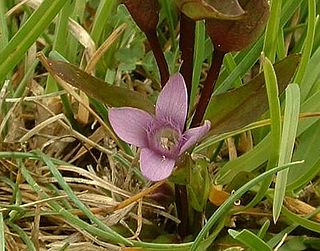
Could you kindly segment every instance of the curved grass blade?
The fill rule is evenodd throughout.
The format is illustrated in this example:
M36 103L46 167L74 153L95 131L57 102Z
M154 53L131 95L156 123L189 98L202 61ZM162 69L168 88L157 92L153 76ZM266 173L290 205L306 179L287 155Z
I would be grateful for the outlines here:
M70 187L66 182L54 163L52 162L50 158L41 152L40 151L36 151L36 153L42 160L47 166L52 174L57 180L59 184L68 195L68 196L83 213L93 222L99 227L113 236L113 238L117 239L124 243L130 244L130 242L126 239L113 230L97 218L83 203L79 200Z
M294 82L300 85L303 85L302 79L306 72L306 69L312 52L315 33L316 23L316 1L314 0L308 0L308 24L307 33L304 44L301 61L295 77ZM305 95L308 92L304 92Z
M29 48L38 38L44 30L51 22L66 2L65 0L44 0L40 6L30 17L17 33L14 36L9 42L7 46L2 50L0 52L1 63L0 66L0 83L4 80L6 76L18 63L24 56L24 55Z
M249 230L245 229L240 232L232 229L229 229L228 232L233 238L239 241L247 246L247 247L252 248L255 250L264 251L272 251L271 247L260 238Z
M3 215L1 211L0 214L0 251L4 251L6 250L5 246L5 242L4 227Z
M278 165L283 165L290 162L292 157L295 140L296 137L299 118L300 104L300 90L298 84L292 84L287 87L286 96L285 107L283 128L280 148ZM285 194L287 182L288 169L285 170L281 171L277 174L275 186L275 192L273 202L273 219L275 223L279 218Z

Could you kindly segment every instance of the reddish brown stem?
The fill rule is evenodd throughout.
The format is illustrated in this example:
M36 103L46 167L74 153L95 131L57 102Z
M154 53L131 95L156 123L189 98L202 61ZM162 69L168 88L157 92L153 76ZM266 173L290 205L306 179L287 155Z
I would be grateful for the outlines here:
M181 221L178 227L178 232L182 240L183 239L189 234L189 206L188 201L187 190L185 185L181 185L175 184L175 198L178 217Z
M192 84L193 66L194 47L195 31L195 21L191 19L182 13L181 12L180 25L180 42L179 42L181 53L181 58L182 62L181 69L180 71L184 78L186 85L188 93L188 97L190 98L191 88Z
M161 47L156 31L153 31L146 33L147 38L154 55L157 63L160 74L162 88L165 85L169 78L169 72L168 65L165 59L164 54Z
M199 102L196 109L194 116L191 123L191 127L196 127L200 125L202 121L204 115L214 89L215 84L218 77L222 65L225 52L220 51L215 49L214 51L213 60L206 79L204 83Z

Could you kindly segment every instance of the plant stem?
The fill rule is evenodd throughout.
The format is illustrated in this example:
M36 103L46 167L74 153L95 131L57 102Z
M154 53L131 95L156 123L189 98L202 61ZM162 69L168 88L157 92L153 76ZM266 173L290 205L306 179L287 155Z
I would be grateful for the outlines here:
M165 58L158 38L157 35L156 31L151 31L145 33L149 43L154 55L159 69L161 81L161 85L163 88L169 78L169 72L168 65Z
M185 185L181 185L175 184L175 195L176 205L178 217L179 218L181 222L178 227L178 232L182 240L183 239L189 234L189 211L188 213L189 207L187 194L187 190Z
M195 21L186 16L185 14L181 13L180 24L180 40L179 44L181 52L181 57L182 63L180 72L184 78L186 85L188 94L188 98L190 99L191 87L192 87L193 65L194 48L195 32Z
M222 65L225 52L220 51L215 48L211 66L208 72L207 78L206 79L204 83L199 102L196 109L194 116L191 123L191 127L195 127L200 125L202 121L204 115L208 104L212 95L216 81L218 78L220 70Z

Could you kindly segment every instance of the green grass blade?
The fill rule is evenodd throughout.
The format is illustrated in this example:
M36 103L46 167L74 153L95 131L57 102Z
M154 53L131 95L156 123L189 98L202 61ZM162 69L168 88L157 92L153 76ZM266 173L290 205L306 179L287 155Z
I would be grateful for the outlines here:
M272 168L272 167L276 166L278 160L280 144L281 134L281 112L279 96L278 88L277 79L273 66L270 60L266 56L263 60L263 67L265 79L268 98L270 115L271 121L271 150L268 163L268 169Z
M162 4L162 7L167 18L170 35L172 46L172 51L175 51L178 45L177 42L176 38L175 25L177 17L176 16L175 6L173 2L170 0L164 0L159 2Z
M59 16L55 29L55 36L53 45L52 50L54 50L64 56L66 55L66 44L68 44L68 26L69 18L71 15L74 8L75 1L72 1L68 0L64 6L59 14ZM59 88L55 81L51 75L49 75L47 79L47 83L45 89L45 93L51 93L59 90Z
M2 0L0 3L0 51L7 45L9 37L8 33L8 29L6 19L4 2Z
M248 50L243 51L237 54L235 58L236 64L237 62L237 67L231 72L215 90L214 94L219 94L224 92L231 88L235 82L239 77L242 78L245 74L255 63L258 59L261 53L263 46L263 37L260 37L256 43ZM285 1L283 6L282 15L280 24L282 28L290 19L302 2L304 0L295 0L293 1Z
M295 224L297 224L303 227L304 228L309 229L309 230L320 234L320 223L316 222L300 216L296 214L292 213L292 212L285 208L283 208L283 213L285 217ZM317 208L316 213L320 211L320 208Z
M65 0L44 0L37 10L34 12L21 28L14 36L9 42L7 46L2 50L0 52L0 57L2 61L0 65L0 84L4 80L6 76L18 63L24 56L24 55L29 48L38 38L45 29L51 22L57 14L61 9L65 3Z
M103 230L109 233L119 240L121 243L125 243L130 244L130 242L106 225L95 216L76 196L71 188L65 181L63 177L55 165L48 156L39 151L35 152L38 154L43 161L48 167L52 174L57 180L60 186L61 186L68 196L87 217L99 227Z
M269 19L267 25L265 34L263 50L267 58L269 58L273 63L275 60L277 48L277 45L279 30L281 14L282 0L272 0L271 3L271 7Z
M106 24L109 19L111 14L114 7L117 2L117 0L109 0L107 1L100 1L96 15L94 19L92 29L90 34L94 42L98 45L102 34L104 29L105 29L105 25L101 24Z
M5 246L5 242L4 227L3 215L1 211L0 214L0 251L4 251L6 250Z
M247 247L252 248L255 250L264 251L272 251L271 247L269 247L267 243L266 243L260 238L256 235L250 231L245 229L240 232L232 229L229 229L228 232L233 238L239 241L247 246Z
M201 75L202 65L204 57L205 49L205 27L204 22L200 21L196 23L195 34L195 38L194 59L194 64L192 82L192 86L189 104L190 110L193 107L195 99L197 93Z
M227 199L214 213L208 220L207 222L200 232L197 236L192 246L191 251L196 251L201 242L209 232L213 225L217 223L217 221L221 219L224 214L226 214L233 205L236 200L240 199L241 196L254 186L259 183L267 177L274 174L275 173L291 166L303 163L302 161L297 161L299 162L292 162L292 163L277 167L273 169L267 171L251 180L240 188Z
M294 82L300 85L301 85L301 99L303 100L305 99L307 95L309 90L304 91L304 82L301 81L306 73L306 69L312 52L315 33L316 25L316 4L315 0L308 0L308 23L307 34L305 39L303 51L302 56L298 70L294 80Z
M237 65L233 57L232 53L227 53L224 58L224 64L229 74L235 69ZM240 87L242 84L242 80L238 77L235 82L234 85L234 87Z
M131 242L122 237L119 239L117 233L115 234L100 229L91 225L75 216L70 212L66 210L60 205L54 201L48 201L48 203L53 209L55 211L67 221L71 226L74 225L96 237L100 237L102 240L111 241L118 243L122 243L122 244L131 246L132 244ZM36 182L32 177L26 168L23 164L19 167L21 168L21 172L23 176L27 182L32 188L41 198L46 199L50 198L48 194L44 192L42 188ZM39 158L36 153L34 158ZM17 156L22 157L22 154Z
M24 242L26 244L27 248L28 251L36 251L35 245L34 244L24 230L17 225L9 221L8 220L7 224L9 227L13 229Z
M279 166L290 162L292 157L298 124L299 119L300 105L300 90L298 84L292 84L288 86L286 93L286 97L283 128L280 150L279 155ZM278 173L276 178L274 200L273 198L273 219L275 223L280 215L283 202L285 194L287 181L288 169L286 169Z
M267 219L262 226L257 234L257 236L258 236L262 239L264 238L267 233L268 230L270 226L270 220Z

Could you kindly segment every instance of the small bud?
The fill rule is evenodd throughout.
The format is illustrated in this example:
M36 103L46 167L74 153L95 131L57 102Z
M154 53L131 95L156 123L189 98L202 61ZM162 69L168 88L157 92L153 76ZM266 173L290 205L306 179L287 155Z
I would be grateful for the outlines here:
M176 3L181 12L183 12L185 15L194 20L199 20L207 18L212 18L232 20L238 19L242 17L245 13L241 7L237 0L223 0L225 1L217 0L176 0Z
M247 13L243 19L237 20L228 20L206 19L206 28L208 33L211 38L214 45L217 50L224 52L239 51L247 47L251 44L260 36L264 29L268 19L269 13L269 7L268 0L239 0L241 5Z
M147 33L151 31L155 31L159 20L159 16L160 8L159 4L157 0L124 0L123 2L127 8L131 15L134 20L138 26L143 32Z

